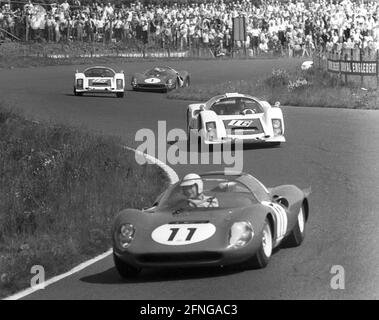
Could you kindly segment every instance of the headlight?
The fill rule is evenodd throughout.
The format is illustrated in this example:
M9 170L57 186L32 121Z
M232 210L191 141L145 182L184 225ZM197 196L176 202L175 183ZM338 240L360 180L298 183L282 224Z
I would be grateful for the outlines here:
M135 233L135 229L133 225L131 224L123 224L117 229L116 238L121 248L125 248L124 249L128 247L134 238Z
M79 89L83 89L83 79L77 79L77 88Z
M241 222L235 222L232 226L229 232L229 246L227 247L240 248L244 246L253 238L254 234L254 232L252 226L250 222L243 221Z
M206 131L208 132L216 129L216 122L207 122L206 125Z
M274 134L275 135L281 135L282 133L282 123L280 119L272 119L272 123Z
M216 122L207 122L206 125L207 136L209 141L214 141L212 140L217 139Z
M117 89L123 89L123 80L121 79L117 79L116 82Z

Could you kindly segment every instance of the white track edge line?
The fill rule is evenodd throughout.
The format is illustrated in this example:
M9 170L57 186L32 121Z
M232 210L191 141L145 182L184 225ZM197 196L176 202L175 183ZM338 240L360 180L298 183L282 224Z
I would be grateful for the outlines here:
M36 286L28 288L10 296L1 300L18 300L35 292L43 289L50 285L74 274L79 272L93 264L107 257L112 253L112 249L109 250L100 255L93 258L80 264L69 271L51 278L43 283ZM171 184L176 183L179 179L177 173L170 167L158 159L152 156L139 151L127 146L123 146L123 148L145 157L148 162L156 165L162 169L167 175L169 179Z

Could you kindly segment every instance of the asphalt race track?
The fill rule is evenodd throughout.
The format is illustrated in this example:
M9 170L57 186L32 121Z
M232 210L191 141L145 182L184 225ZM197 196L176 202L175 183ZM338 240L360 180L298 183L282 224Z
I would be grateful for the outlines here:
M373 111L315 108L283 107L287 142L279 148L253 148L244 151L244 171L252 173L268 186L283 184L295 184L302 188L311 187L310 212L306 239L300 247L292 249L282 249L274 254L267 268L262 270L243 271L236 269L202 269L159 271L146 270L138 278L125 281L120 279L109 257L26 298L31 299L277 299L379 299L379 216L377 210L379 206L379 125L379 112ZM77 66L1 70L0 91L2 99L37 119L47 119L74 124L111 134L121 135L127 144L135 147L134 137L137 130L147 128L157 132L157 120L167 120L167 131L173 128L185 129L185 113L188 102L165 99L165 94L133 92L129 90L124 99L109 97L76 97L72 95L73 74ZM192 82L213 83L229 79L248 79L252 73L264 75L271 72L271 68L284 63L276 61L253 62L249 61L178 61L171 64L174 68L184 68L192 73ZM330 285L332 277L331 271L332 265L342 265L345 271L345 290L333 290ZM194 171L201 172L224 167L219 165L173 165L179 176ZM130 63L113 67L124 70L127 76L151 66L152 62ZM296 59L283 62L287 64L301 64Z

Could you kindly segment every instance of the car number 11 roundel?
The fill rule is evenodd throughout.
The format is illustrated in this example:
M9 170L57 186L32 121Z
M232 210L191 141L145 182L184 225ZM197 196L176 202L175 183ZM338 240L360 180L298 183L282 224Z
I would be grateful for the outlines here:
M216 230L216 228L213 224L209 223L201 223L199 224L167 224L157 227L152 233L152 238L155 242L166 245L171 245L175 246L182 245L187 245L203 241L212 237Z

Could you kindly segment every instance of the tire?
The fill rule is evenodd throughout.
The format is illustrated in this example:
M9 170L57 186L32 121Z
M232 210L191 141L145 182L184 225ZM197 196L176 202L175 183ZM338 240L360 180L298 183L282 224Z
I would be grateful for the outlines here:
M306 218L303 204L299 211L297 221L295 226L289 235L285 238L283 243L283 247L287 247L287 248L300 246L303 241L305 237L305 230Z
M246 262L246 268L251 269L259 269L264 268L267 266L272 254L273 246L273 241L271 228L268 220L266 219L262 230L261 239L261 243L259 248L255 255Z
M198 153L201 153L203 149L203 142L200 136L198 136Z
M124 96L124 92L120 92L116 93L117 98L123 98Z
M137 276L141 271L141 269L140 268L136 268L129 265L123 261L113 253L113 257L116 269L122 278L129 278L135 276Z
M190 129L187 123L187 152L190 152L191 145L190 136Z
M271 142L270 145L272 147L280 147L281 143L282 142Z
M83 96L83 93L81 92L77 92L75 87L74 89L74 96Z
M190 85L190 79L191 78L187 77L184 83L183 87L189 87Z

